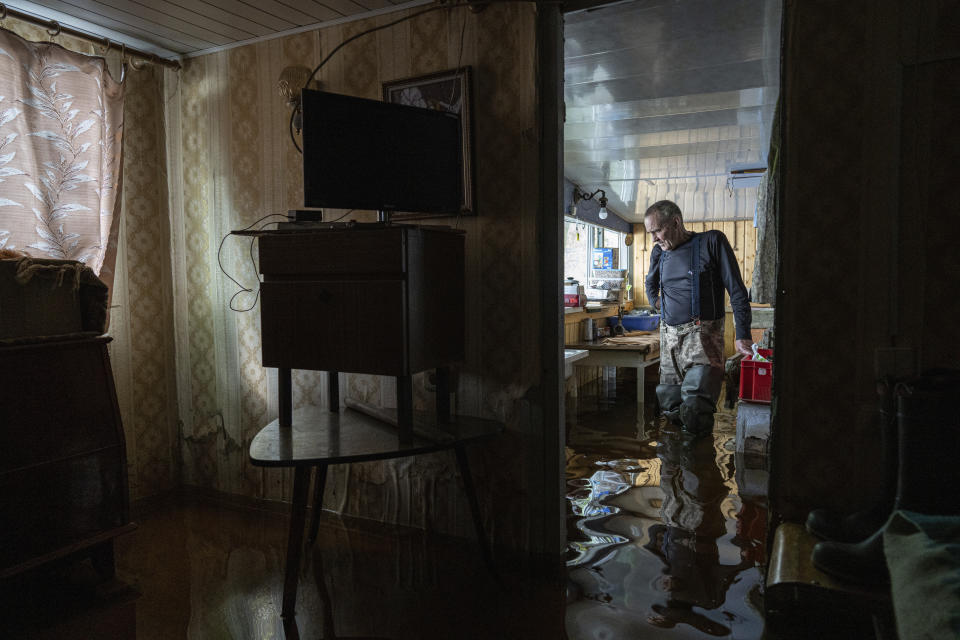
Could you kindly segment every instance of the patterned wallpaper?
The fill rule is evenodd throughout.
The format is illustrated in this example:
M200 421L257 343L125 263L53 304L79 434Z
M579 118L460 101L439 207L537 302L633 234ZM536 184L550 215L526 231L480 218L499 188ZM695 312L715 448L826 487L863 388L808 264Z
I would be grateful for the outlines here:
M173 341L173 309L171 291L167 182L161 70L152 65L128 72L126 82L125 121L137 125L127 127L124 135L121 246L118 261L110 332L116 337L111 350L127 439L132 498L154 495L178 486L176 449L177 423Z
M228 307L238 288L218 268L218 250L225 271L255 292L257 282L250 257L250 239L226 235L230 230L269 222L260 218L302 206L302 164L287 131L289 112L275 85L282 69L293 64L310 68L343 40L370 27L397 19L398 13L291 36L187 60L179 75L167 71L165 92L171 190L170 199L176 373L184 483L256 498L289 499L293 479L289 471L251 467L246 459L249 442L262 426L276 417L276 372L260 365L259 310L253 291L233 298L234 312ZM467 231L468 356L457 377L456 409L463 413L503 419L511 432L495 444L470 452L490 530L497 542L517 544L524 537L522 472L524 393L536 381L536 341L519 335L519 318L536 294L535 212L537 187L532 7L519 4L491 6L478 15L465 10L437 11L371 34L342 49L317 76L323 89L379 99L382 82L451 69L459 63L473 66L478 207L481 216L456 222ZM334 467L330 475L326 505L354 515L472 535L468 512L451 453L413 459ZM393 380L352 374L340 383L343 395L392 407ZM324 373L294 372L294 406L326 403ZM423 376L417 376L415 403L429 401ZM509 515L493 512L493 504L511 504ZM370 213L356 213L353 219L371 219Z
M259 312L250 240L227 235L231 230L269 222L262 217L302 206L302 164L287 132L289 110L276 87L281 70L290 65L311 68L344 39L400 16L396 13L187 60L179 73L150 66L127 73L123 170L123 210L111 323L111 356L126 435L132 499L147 497L186 484L254 498L290 499L292 473L251 467L246 454L251 437L277 414L276 372L260 365ZM536 299L537 142L535 133L534 14L531 4L494 5L477 14L464 10L437 11L366 36L341 50L317 76L323 89L379 99L383 82L470 65L473 69L476 184L480 217L437 221L467 230L467 359L456 375L455 411L499 419L509 426L504 438L469 451L488 530L496 544L522 545L529 532L524 517L524 456L532 454L526 393L538 380L537 340L519 330L537 326L528 301ZM330 472L326 505L350 514L436 529L469 537L474 534L451 452L413 459L337 466ZM394 406L392 379L350 374L340 386L344 395L384 406ZM294 406L326 403L324 373L294 372ZM423 374L415 378L415 404L431 402ZM19 24L17 30L36 39L49 37L42 30ZM251 291L241 292L222 272L218 264ZM93 46L77 41L71 47L93 54ZM357 212L352 219L373 220L373 214Z

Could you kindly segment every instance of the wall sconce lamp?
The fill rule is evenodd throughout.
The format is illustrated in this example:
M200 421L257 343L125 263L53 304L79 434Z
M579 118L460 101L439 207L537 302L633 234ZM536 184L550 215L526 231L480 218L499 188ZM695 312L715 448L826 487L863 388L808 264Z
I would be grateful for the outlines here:
M302 109L300 101L300 91L310 77L311 71L307 67L291 66L283 69L277 83L277 87L280 95L285 101L288 107L292 109L291 121L292 127L299 134L302 127Z
M589 194L580 190L578 187L575 187L573 193L573 203L571 207L571 215L575 217L577 204L582 200L589 200L598 194L601 194L598 200L600 207L598 213L598 217L602 220L608 218L608 213L606 208L607 200L604 189L599 189Z

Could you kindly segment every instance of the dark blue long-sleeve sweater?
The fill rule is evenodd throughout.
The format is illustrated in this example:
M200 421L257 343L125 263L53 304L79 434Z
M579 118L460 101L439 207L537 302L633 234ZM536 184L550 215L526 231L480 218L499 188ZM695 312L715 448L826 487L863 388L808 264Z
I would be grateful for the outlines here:
M724 289L729 292L731 306L733 310L737 339L749 339L752 319L748 293L743 281L734 253L725 235L716 229L701 233L700 267L699 271L700 291L700 318L704 320L719 320L724 314ZM657 244L652 251L645 286L648 299L655 307L660 298L661 278L664 299L661 305L662 320L672 326L683 324L692 320L690 299L691 293L691 282L690 275L693 241L688 241L670 251L663 252ZM661 275L661 253L663 257Z

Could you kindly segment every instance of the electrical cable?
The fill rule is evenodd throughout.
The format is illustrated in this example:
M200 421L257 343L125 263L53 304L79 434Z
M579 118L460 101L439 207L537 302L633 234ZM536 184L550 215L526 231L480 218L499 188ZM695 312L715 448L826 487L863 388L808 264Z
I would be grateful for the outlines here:
M450 9L468 7L473 7L479 4L488 4L488 2L456 2L449 4L440 4L397 19L388 23L376 26L353 35L339 44L330 51L312 71L301 89L307 88L318 72L338 51L351 42L364 36L396 25L428 13L442 9ZM291 141L298 153L303 154L303 148L298 144L294 130L294 123L299 107L292 110L289 118L288 129ZM460 39L456 69L458 73L461 66L465 38L466 20L466 15L461 25ZM534 3L559 4L564 0L534 0ZM457 226L458 228L462 212L457 215ZM451 103L456 84L451 90ZM344 215L331 222L337 222L348 214ZM508 2L511 0L497 0L501 2Z
M335 47L312 71L302 88L306 88L320 69L344 46L361 37L386 28L391 27L419 16L442 9L450 9L467 7L469 8L493 3L530 2L537 4L562 4L567 0L486 0L482 2L456 2L448 4L440 4L400 18L391 22L376 26L362 32L355 34ZM289 130L292 143L299 153L302 153L302 149L297 142L294 132L293 125L297 111L296 107L291 113L289 121ZM461 45L460 56L462 53L463 33L465 29L466 20L464 20L461 32ZM458 58L458 69L460 64Z
M217 255L217 259L218 265L222 273L240 289L232 295L228 303L229 308L233 311L238 312L246 312L252 310L256 306L259 296L259 285L261 282L258 274L256 274L256 264L253 255L253 246L256 236L252 237L250 243L249 252L256 276L258 281L258 285L255 298L252 304L246 309L235 308L233 302L240 294L253 292L253 290L246 287L228 273L224 267L222 260L222 251L226 238L230 236L234 232L230 232L223 236L219 245ZM243 229L244 231L250 229L264 220L271 217L281 217L285 220L289 219L287 215L281 214L267 214ZM276 224L280 221L271 221L260 227L262 229L270 224Z
M475 3L465 2L452 3L434 6L400 18L385 24L376 26L353 35L339 44L324 57L311 73L302 88L306 88L321 68L342 48L351 42L361 37L386 28L391 27L419 16L442 9L451 9L471 6ZM296 141L293 125L297 109L293 109L289 121L289 130L292 142L297 151L302 154L302 149ZM461 56L462 54L462 38L461 40ZM465 29L466 20L462 28Z
M454 73L455 77L460 74L465 37L466 19L466 15L464 15L461 26L459 48L457 62ZM451 84L451 93L448 102L449 106L453 104L453 100L458 83L455 82ZM461 95L461 100L464 98Z
M332 223L337 222L357 210L355 209L351 209L337 218L333 220L329 221L325 221Z

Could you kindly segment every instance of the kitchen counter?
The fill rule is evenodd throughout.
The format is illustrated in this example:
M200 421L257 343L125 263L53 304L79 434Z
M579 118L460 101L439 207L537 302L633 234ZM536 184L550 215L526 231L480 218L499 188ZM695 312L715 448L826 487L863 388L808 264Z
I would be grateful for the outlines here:
M617 315L618 307L616 303L602 305L600 310L587 312L583 307L574 307L564 308L564 324L576 323L588 318L598 319L602 318L606 318Z
M585 349L564 349L564 373L565 379L570 377L572 375L574 363L589 356L589 351Z

